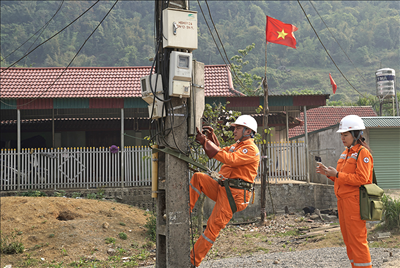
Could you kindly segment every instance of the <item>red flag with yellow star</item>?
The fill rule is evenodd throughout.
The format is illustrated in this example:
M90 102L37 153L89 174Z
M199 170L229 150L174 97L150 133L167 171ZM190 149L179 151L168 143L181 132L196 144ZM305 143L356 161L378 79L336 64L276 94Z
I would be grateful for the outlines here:
M283 45L291 47L296 49L296 38L295 38L293 33L299 29L295 26L291 24L287 24L280 21L271 17L267 16L266 31L266 41L269 42Z

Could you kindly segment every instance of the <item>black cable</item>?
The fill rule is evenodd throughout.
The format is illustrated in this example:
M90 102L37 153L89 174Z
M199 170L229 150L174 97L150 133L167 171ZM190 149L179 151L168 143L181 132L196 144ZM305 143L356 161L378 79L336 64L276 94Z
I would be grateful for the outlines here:
M348 59L352 64L353 66L362 77L363 78L365 82L367 82L364 76L363 76L355 65L347 54L342 47L331 31L330 29L322 18L321 16L315 7L311 0L309 0L310 3L322 21L325 25L328 30L331 34L334 39Z
M58 32L43 42L41 43L28 53L18 60L16 61L12 64L0 72L1 73L2 73L10 68L26 57L31 53L37 49L39 47L53 38L63 31L71 25L86 13L101 0L98 0L84 12L74 20Z
M230 65L232 65L227 54L221 39L218 32L215 24L213 20L209 6L207 0L205 0L209 14L209 16L210 18L216 33L222 47L227 60L228 61ZM233 71L235 76L239 82L240 86L245 89L250 90L252 89L249 89L245 86L243 84L237 75L235 70L233 67Z
M15 52L30 40L34 36L40 31L43 29L43 30L38 36L29 48L25 53L27 53L32 46L44 31L53 18L54 18L61 8L65 0L62 0L61 4L60 5L55 13L50 19L49 21L48 21L37 31L27 40L23 43L17 48L2 59L1 61L3 61Z
M321 44L332 61L336 67L345 79L354 90L358 93L365 98L365 96L358 91L348 80L339 68L329 53L319 37L315 29L310 21L308 17L299 0L297 0L298 3L303 11L304 14L317 37Z
M58 80L66 71L68 68L72 63L82 49L86 43L102 23L112 10L119 0L116 0L112 7L110 9L96 27L92 32L86 39L75 55L64 70L62 72L53 82L48 88L40 93L40 95L34 98L30 101L18 106L23 106L28 104L34 101L39 98L49 90ZM7 104L2 101L1 102L7 105L12 106L8 104Z
M215 44L222 59L224 61L225 65L229 65L228 64L223 56L215 39L211 29L205 16L201 6L199 0L197 0L198 4L204 19L208 28L212 38ZM243 89L248 90L241 82L241 81L238 77L234 69L233 68L234 73L234 77L238 83ZM231 64L228 58L227 59L227 60L229 63L230 66Z

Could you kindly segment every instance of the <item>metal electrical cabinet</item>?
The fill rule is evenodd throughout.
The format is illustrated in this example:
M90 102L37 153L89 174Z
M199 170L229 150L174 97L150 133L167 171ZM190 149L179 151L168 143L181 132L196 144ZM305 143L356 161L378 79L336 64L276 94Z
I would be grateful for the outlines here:
M193 11L178 9L168 8L163 10L163 48L175 48L191 50L195 50L198 48L197 25L197 12Z

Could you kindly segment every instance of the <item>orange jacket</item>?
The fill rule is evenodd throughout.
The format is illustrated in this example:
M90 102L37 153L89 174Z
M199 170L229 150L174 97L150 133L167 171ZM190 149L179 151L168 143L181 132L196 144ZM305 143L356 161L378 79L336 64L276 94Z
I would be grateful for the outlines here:
M346 149L341 155L338 161L336 170L339 172L338 178L334 177L327 177L334 182L334 188L337 199L342 199L350 196L359 195L359 186L372 183L373 173L373 159L371 154L365 146L360 152L357 160L357 155L362 145L358 144L348 149Z
M259 149L254 143L254 139L249 139L242 142L236 143L230 146L222 148L213 158L217 160L223 163L223 164L219 173L226 178L234 179L238 178L248 182L254 183L255 176L256 177L260 159Z

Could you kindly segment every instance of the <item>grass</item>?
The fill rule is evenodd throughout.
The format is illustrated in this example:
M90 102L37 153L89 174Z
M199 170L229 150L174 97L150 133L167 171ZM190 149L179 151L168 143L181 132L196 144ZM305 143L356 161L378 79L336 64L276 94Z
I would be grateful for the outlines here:
M277 233L274 235L282 237L291 236L298 236L299 234L299 230L297 229L292 229L294 230L290 230L283 233Z
M4 235L0 230L0 253L9 254L18 254L23 252L24 251L24 247L22 243L20 237L18 240L17 235L14 231L9 235Z
M120 239L126 240L127 238L127 234L123 233L125 232L120 232L118 235Z
M110 237L109 237L105 238L106 245L107 244L115 244L116 240L117 239Z
M148 218L147 218L145 226L147 229L147 233L149 236L151 241L156 242L156 221L157 219L153 212L152 212Z
M382 198L382 201L384 205L384 209L383 216L384 224L380 225L383 230L387 230L388 231L392 230L396 232L400 232L400 199L394 199L384 194Z

